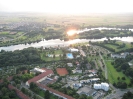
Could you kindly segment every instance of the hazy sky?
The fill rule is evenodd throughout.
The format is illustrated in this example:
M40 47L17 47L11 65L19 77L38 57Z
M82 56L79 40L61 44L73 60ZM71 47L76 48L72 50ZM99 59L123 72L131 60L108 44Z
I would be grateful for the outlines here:
M95 13L120 13L129 12L133 12L133 0L0 0L0 11L13 12L42 12L59 13L90 13L88 12Z

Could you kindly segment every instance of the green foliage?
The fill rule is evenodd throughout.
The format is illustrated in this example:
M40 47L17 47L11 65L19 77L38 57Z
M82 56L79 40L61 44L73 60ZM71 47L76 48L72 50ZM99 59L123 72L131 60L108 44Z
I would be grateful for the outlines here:
M19 99L16 94L15 91L11 90L8 89L8 84L3 84L5 83L7 82L5 82L1 84L0 85L0 99Z
M132 93L129 91L123 95L122 99L133 99L133 93Z
M26 48L28 49L18 50L17 50L13 52L9 51L11 52L1 52L0 55L0 63L1 61L0 67L7 66L19 65L26 64L41 63L42 63L42 61L40 57L40 54L39 54L37 49L35 48Z
M43 98L47 99L50 99L50 94L48 90L46 90L45 93L45 97Z

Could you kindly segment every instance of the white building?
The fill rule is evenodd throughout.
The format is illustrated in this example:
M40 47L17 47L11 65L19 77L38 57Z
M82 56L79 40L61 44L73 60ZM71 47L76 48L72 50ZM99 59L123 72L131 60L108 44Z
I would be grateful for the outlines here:
M90 82L89 78L88 80L80 80L80 83L90 83Z
M42 72L40 73L47 72L45 70L38 68L34 68L35 71Z
M74 73L72 74L77 73L82 73L82 70L75 69L71 71Z
M127 54L128 55L130 54L127 52L123 52L125 53L117 54L111 54L111 57L114 58L126 58Z
M103 89L104 91L108 91L109 89L109 84L107 83L102 83L100 84L94 84L94 89Z
M73 67L73 64L71 63L67 63L67 66L72 67Z
M94 78L90 79L91 82L95 82L100 80L100 78Z
M78 52L80 50L73 48L69 49L71 52Z
M83 86L82 85L81 83L74 83L73 86L73 88L77 89Z

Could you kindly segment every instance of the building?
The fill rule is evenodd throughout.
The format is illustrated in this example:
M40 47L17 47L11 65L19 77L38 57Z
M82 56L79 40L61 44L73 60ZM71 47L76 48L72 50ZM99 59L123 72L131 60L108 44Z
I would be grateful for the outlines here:
M67 63L67 66L72 67L73 67L73 64L71 63Z
M53 75L53 71L49 69L42 69L46 71L44 72L43 73L39 75L34 77L34 78L31 79L26 82L26 84L28 87L31 82L32 82L36 83L39 88L41 88L41 89L46 91L47 90L51 93L55 95L64 99L76 99L72 97L62 93L58 91L48 87L47 86L40 83L42 81L46 79L51 79L47 77L51 77L49 76ZM25 99L27 98L23 98L21 99Z
M80 84L81 82L82 84L85 83L90 83L90 82L89 78L88 80L80 80Z
M72 74L77 73L82 73L82 70L78 69L75 69L71 71L74 73Z
M128 55L130 54L127 52L123 52L125 53L117 54L111 54L111 57L114 58L126 58L127 54Z
M31 70L30 69L30 73L34 73L32 74L39 73L47 72L44 70L39 68L35 68Z
M69 51L74 52L78 52L79 50L74 48L70 48Z
M73 86L73 88L78 89L83 86L82 85L81 83L74 83Z
M96 82L100 80L100 78L93 78L89 80L92 82Z
M28 87L30 83L33 82L37 82L38 83L44 80L54 74L52 70L48 69L45 69L43 73L39 74L39 75L34 77L34 78L31 79L26 82L26 84Z
M109 84L107 83L102 83L100 84L94 84L94 89L103 89L104 91L108 91L109 89Z
M87 86L85 86L81 88L76 92L81 95L84 94L88 96L94 96L92 95L96 94L97 91Z
M43 85L38 83L36 83L38 86L39 87L43 90L47 91L45 90L47 90L51 93L61 98L66 99L76 99L72 97L62 93L58 91Z
M24 99L31 99L31 98L24 94L19 90L10 84L9 83L8 87L11 91L12 90L14 89L19 98Z
M133 66L133 60L129 61L131 62L128 62L129 66Z

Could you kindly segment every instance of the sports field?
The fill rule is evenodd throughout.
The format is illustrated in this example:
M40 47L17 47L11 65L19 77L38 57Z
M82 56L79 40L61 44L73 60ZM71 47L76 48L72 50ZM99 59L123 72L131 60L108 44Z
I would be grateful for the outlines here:
M58 68L56 69L57 73L61 76L64 76L68 74L68 72L66 68Z

